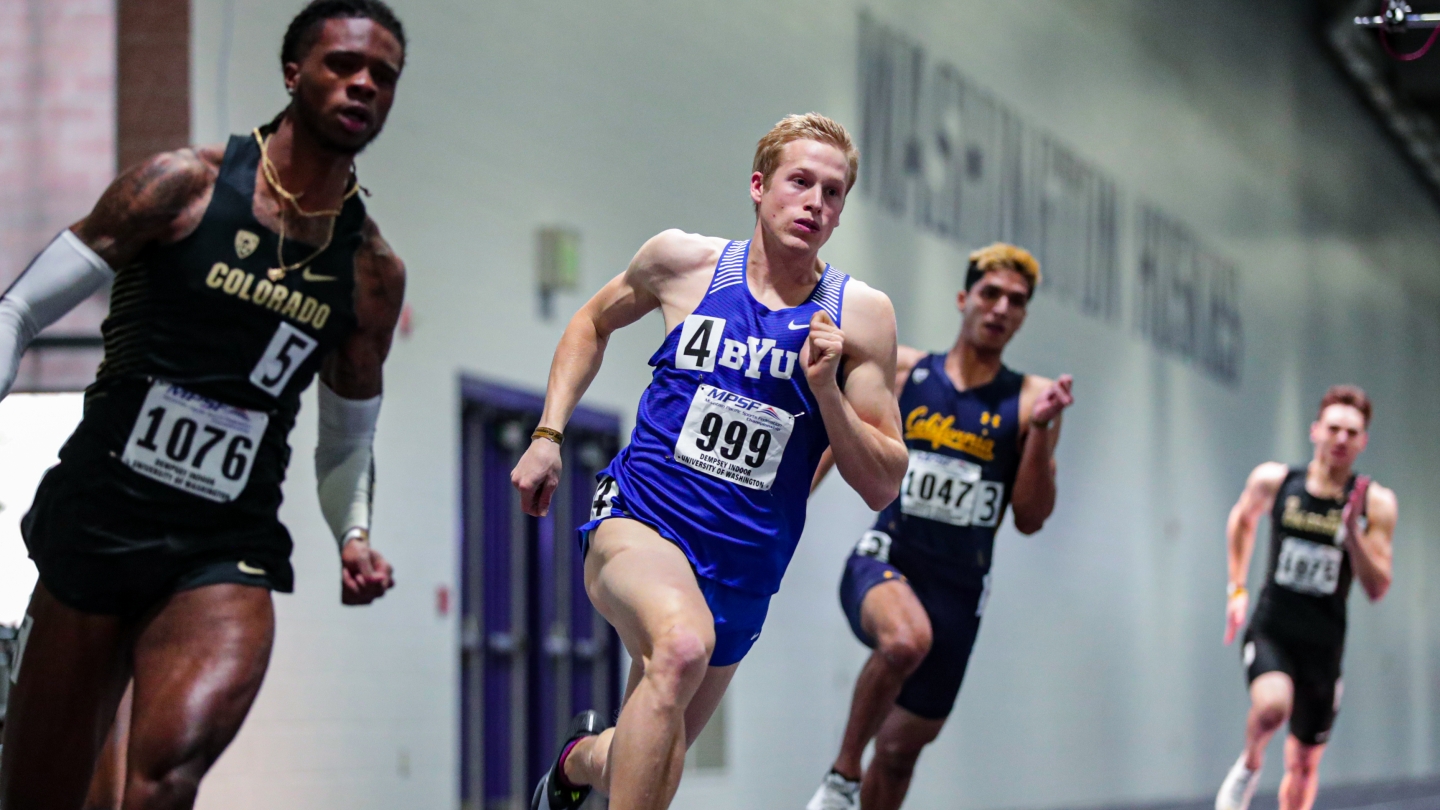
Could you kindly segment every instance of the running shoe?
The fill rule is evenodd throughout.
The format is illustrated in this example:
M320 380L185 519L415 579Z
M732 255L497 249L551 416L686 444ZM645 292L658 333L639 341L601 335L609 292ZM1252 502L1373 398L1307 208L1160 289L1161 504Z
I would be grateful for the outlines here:
M540 781L532 797L531 810L574 810L582 805L591 792L591 787L564 788L559 776L560 756L576 740L601 733L606 727L600 713L589 709L575 716L569 728L569 735L563 744L552 767Z
M1247 810L1259 784L1260 770L1251 771L1245 765L1244 753L1230 770L1221 786L1215 802L1215 810Z
M806 806L806 810L858 810L860 782L849 780L833 770L825 775L821 785Z

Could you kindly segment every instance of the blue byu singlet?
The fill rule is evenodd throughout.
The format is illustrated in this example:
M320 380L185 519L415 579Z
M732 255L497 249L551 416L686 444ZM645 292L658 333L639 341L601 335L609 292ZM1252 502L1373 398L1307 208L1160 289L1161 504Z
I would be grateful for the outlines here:
M919 362L911 372L899 399L910 463L899 497L878 515L874 530L888 534L892 545L884 555L893 561L917 555L929 566L944 562L949 578L979 583L989 571L995 533L1008 505L1021 454L1019 440L1019 402L1024 376L1002 365L992 382L959 392L945 371L945 354L931 354Z
M823 309L839 327L847 276L827 265L811 296L797 307L771 311L753 298L745 278L750 241L731 241L721 254L705 297L679 328L672 330L650 361L654 377L641 398L631 441L601 474L591 521L580 529L587 533L607 517L628 517L646 524L682 549L699 576L735 589L768 596L776 592L803 529L811 479L829 438L799 359L812 315Z

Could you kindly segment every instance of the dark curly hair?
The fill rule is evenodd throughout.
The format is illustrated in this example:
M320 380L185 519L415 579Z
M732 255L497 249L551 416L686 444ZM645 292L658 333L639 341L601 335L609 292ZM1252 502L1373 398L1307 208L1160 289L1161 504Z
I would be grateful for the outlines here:
M372 20L395 36L404 52L406 43L403 25L390 7L382 0L311 0L291 21L284 36L280 53L281 64L300 62L319 39L323 23L329 19L344 18L363 18Z

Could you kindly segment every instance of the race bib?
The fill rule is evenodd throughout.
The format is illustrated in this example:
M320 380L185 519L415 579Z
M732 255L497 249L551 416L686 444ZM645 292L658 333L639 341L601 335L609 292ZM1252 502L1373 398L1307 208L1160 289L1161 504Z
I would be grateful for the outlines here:
M981 467L966 460L930 452L912 449L909 453L909 466L902 484L901 505L903 513L956 526L995 526L999 522L1004 501L1004 484L983 480Z
M675 446L674 456L676 460L698 471L753 489L767 491L772 487L786 446L794 428L795 417L784 410L702 383L695 394Z
M1326 596L1334 594L1337 590L1344 552L1340 548L1287 536L1283 540L1274 578L1276 584L1297 592L1311 595Z
M120 460L141 475L208 500L221 503L235 500L245 488L252 469L252 461L268 424L269 414L234 407L206 398L167 382L156 381L149 391Z

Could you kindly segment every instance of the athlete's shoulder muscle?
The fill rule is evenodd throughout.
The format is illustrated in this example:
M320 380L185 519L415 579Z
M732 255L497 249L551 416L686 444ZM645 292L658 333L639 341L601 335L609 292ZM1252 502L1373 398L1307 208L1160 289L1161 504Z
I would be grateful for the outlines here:
M845 335L845 354L854 360L879 360L889 370L898 365L898 342L894 306L886 294L851 276L843 296L841 327Z
M1273 500L1289 472L1289 467L1281 462L1263 462L1253 470L1247 478L1245 494L1252 497L1262 497Z
M121 267L130 263L147 244L173 242L185 237L197 227L212 193L223 156L223 149L200 147L159 153L122 172L103 193L90 213L71 228L75 234L113 267Z
M1398 516L1398 499L1394 491L1376 483L1372 482L1368 488L1366 495L1366 514L1372 525L1381 524L1386 525L1392 530Z
M668 229L649 239L636 254L625 274L626 282L638 291L653 297L664 312L667 331L694 311L704 297L716 265L728 241L723 239L684 232L678 229Z

